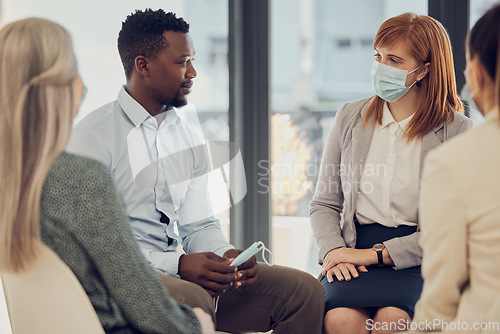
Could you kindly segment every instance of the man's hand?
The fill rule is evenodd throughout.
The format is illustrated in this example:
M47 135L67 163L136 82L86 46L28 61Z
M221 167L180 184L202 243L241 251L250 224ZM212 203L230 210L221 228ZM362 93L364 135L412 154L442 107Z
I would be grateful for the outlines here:
M210 252L201 253L185 254L180 257L178 272L181 278L199 285L205 289L213 297L220 295L232 286L236 278L236 268L229 266L226 259Z
M248 289L257 281L257 276L258 268L257 263L256 256L252 256L251 258L241 265L237 267L238 270L236 276L236 280L235 287L243 290ZM224 258L228 259L230 264L243 250L237 249L230 249L224 253Z

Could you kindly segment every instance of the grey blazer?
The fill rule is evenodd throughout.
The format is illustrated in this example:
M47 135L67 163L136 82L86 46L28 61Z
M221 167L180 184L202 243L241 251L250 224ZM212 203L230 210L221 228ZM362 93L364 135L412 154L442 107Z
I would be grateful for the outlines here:
M319 249L318 262L322 265L323 258L330 250L345 246L353 248L356 243L356 233L354 219L362 172L369 149L375 127L372 122L363 126L362 119L363 111L372 97L344 104L337 113L324 150L316 190L310 205L310 219L314 238ZM422 256L422 250L419 245L420 230L408 236L387 240L384 244L393 260L395 269L403 269L420 265ZM422 170L424 159L428 152L442 143L445 138L450 138L472 127L472 121L462 114L455 113L454 121L445 126L439 125L422 138L421 149L420 170Z

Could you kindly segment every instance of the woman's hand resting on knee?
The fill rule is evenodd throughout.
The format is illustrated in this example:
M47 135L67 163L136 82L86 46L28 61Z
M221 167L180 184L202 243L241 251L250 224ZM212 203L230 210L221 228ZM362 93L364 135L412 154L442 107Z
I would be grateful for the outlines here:
M340 263L326 271L325 275L326 275L328 282L332 283L334 281L334 277L339 281L349 281L353 278L359 277L358 271L364 272L368 271L365 266L357 266L351 263Z
M327 254L323 260L322 270L322 274L325 275L331 269L341 263L348 263L352 264L356 266L366 266L378 263L377 255L376 252L371 249L359 249L342 247L331 250Z

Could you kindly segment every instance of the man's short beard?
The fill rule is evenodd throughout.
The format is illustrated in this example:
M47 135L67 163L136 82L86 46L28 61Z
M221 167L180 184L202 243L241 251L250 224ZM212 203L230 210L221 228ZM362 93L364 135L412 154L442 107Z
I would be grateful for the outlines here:
M171 105L174 107L178 108L186 105L187 103L187 101L185 100L180 100L180 99L176 97L173 101L172 99Z
M187 103L187 99L181 100L179 96L180 96L180 90L179 90L176 95L175 98L171 101L171 105L174 107L178 108L186 105Z

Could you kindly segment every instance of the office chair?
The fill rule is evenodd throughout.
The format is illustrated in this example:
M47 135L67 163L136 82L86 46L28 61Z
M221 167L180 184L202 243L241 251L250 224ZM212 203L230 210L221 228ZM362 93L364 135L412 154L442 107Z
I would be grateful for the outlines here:
M18 273L4 272L0 273L13 334L105 334L97 315L87 295L71 270L52 250L40 241L37 241L36 246L37 257L26 269Z

